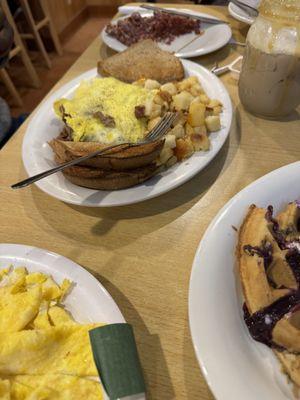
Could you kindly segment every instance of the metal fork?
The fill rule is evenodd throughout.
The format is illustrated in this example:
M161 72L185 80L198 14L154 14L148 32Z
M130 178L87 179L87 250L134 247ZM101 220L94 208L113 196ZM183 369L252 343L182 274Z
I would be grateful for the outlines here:
M28 178L15 184L11 186L12 189L16 189L23 188L39 180L49 176L64 169L80 163L84 161L99 155L104 155L111 150L121 146L123 151L131 147L135 147L157 141L157 140L162 139L177 117L177 113L167 112L163 117L159 123L151 130L143 141L136 143L124 143L107 147L104 149L98 150L89 154L75 159L64 163L58 166Z
M200 16L199 15L185 12L168 9L156 6L154 6L142 4L143 5L140 5L141 8L153 11L158 11L179 16L182 16L199 20L206 23L211 24L229 24L229 22L222 20Z

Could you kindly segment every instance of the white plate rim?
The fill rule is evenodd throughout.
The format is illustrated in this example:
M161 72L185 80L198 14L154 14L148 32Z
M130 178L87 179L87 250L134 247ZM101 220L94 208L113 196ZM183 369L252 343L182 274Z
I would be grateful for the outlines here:
M224 24L223 28L224 28L223 40L213 46L210 46L207 50L203 49L186 51L180 51L175 53L177 57L184 58L190 58L202 56L213 52L223 47L228 43L232 36L232 30L228 24ZM124 51L127 47L115 39L114 40L121 44L117 45L112 44L110 40L108 40L109 36L105 32L105 26L101 32L100 36L103 42L110 48L118 52ZM204 17L220 20L221 19L213 15L182 8L184 9L179 9L183 12L188 12L188 13ZM111 21L114 23L119 20L127 18L130 14L126 15L123 15ZM151 15L152 13L150 10L148 13L145 9L142 13L144 15ZM177 11L179 10L174 8L168 7L168 9ZM120 47L124 49L122 51Z
M241 14L237 11L240 10L242 11L239 7L231 2L229 2L228 6L228 10L231 16L237 20L241 22L243 22L249 25L251 25L254 23L255 19L250 16L250 15L247 17L242 14Z
M54 252L44 249L38 247L21 244L7 243L0 243L0 258L1 262L7 259L13 265L21 260L24 260L24 266L30 271L40 271L39 267L31 267L35 264L41 264L45 266L43 271L48 270L50 275L56 272L62 277L69 279L79 286L80 289L84 289L88 286L89 291L93 297L93 301L97 301L98 296L98 303L104 304L104 298L110 309L111 319L107 321L101 321L95 320L91 322L118 323L124 323L126 322L118 306L112 297L102 284L88 271L78 264L66 257ZM62 269L57 269L58 266L63 267Z
M226 126L222 127L221 131L218 131L215 136L211 134L212 149L207 152L208 156L202 163L200 167L185 173L183 176L171 180L167 179L168 184L164 184L159 190L155 190L155 183L150 186L154 189L145 195L137 196L137 188L144 186L138 185L124 191L130 191L127 200L122 200L122 193L124 190L114 191L118 194L113 199L107 200L106 195L113 192L109 191L103 193L104 198L101 202L93 203L82 196L78 199L69 198L59 186L58 194L49 189L47 182L47 178L34 184L47 194L67 203L75 205L94 207L105 207L129 205L153 198L163 194L181 185L189 180L208 165L218 153L223 146L230 133L233 112L231 100L228 92L221 80L205 68L189 60L182 60L183 65L187 72L191 71L209 79L212 86L222 94L223 98L221 99L224 105L223 118L226 119ZM25 169L29 176L41 172L36 170L32 163L32 159L29 152L32 151L31 140L32 142L31 134L40 116L39 112L42 112L58 98L73 90L79 83L83 79L87 79L96 76L96 68L85 72L68 82L44 100L35 112L28 125L23 139L22 148L22 158ZM101 191L97 191L84 188L80 188L81 192L89 196ZM196 152L185 162L189 163L199 156L205 152ZM176 176L174 172L184 161L168 169L166 173L172 173ZM145 183L148 187L151 183L151 179ZM70 188L75 186L70 183ZM159 175L164 177L164 174Z
M235 397L230 396L223 397L223 391L226 386L215 379L214 375L214 371L208 363L208 354L203 346L200 345L201 340L196 333L197 327L194 316L197 311L194 309L194 305L197 289L195 276L199 275L198 270L202 253L213 232L222 218L228 212L249 192L255 192L255 189L266 183L274 177L283 176L287 176L293 171L300 171L300 160L273 170L257 179L249 184L232 197L218 212L212 220L207 228L200 241L195 254L192 266L189 283L188 305L189 327L196 357L202 373L210 389L217 400L229 400ZM263 345L254 341L247 332L247 334L253 346L260 346L269 353L270 358L274 357L270 349ZM279 361L276 360L278 371L280 371ZM280 379L284 380L284 374L280 373ZM240 392L239 396L244 396Z

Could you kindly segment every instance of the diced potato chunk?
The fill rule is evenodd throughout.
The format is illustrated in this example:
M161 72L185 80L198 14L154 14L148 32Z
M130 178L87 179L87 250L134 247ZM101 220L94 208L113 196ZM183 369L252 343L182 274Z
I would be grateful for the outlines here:
M205 118L206 117L214 115L214 110L210 108L206 108L205 114Z
M188 123L186 123L185 128L185 132L187 136L188 134L188 136L194 133L194 130L192 126Z
M210 146L210 143L208 138L206 134L200 134L194 133L190 138L193 145L194 151L198 151L202 150L206 151L209 150Z
M172 96L169 92L161 90L160 89L159 93L158 93L162 100L166 103L170 103L172 100Z
M154 102L150 116L151 120L152 119L161 115L162 110L162 106L158 104L155 104Z
M203 90L200 84L196 84L192 86L191 87L189 91L193 96L197 96L201 95L202 92L203 94Z
M190 89L191 85L190 83L185 80L184 80L182 81L181 81L176 84L178 92L186 91Z
M222 111L222 106L217 106L213 108L213 115L219 115Z
M170 107L170 105L165 101L162 106L162 111L169 111Z
M190 76L182 81L177 83L177 87L179 91L186 90L190 89L192 86L199 84L198 78L195 76Z
M182 91L182 92L173 96L173 105L176 111L184 110L188 110L191 103L194 97L189 93L186 91Z
M148 127L147 125L149 131L153 129L157 124L158 123L160 122L161 118L162 117L156 117L154 118L149 120L148 125Z
M201 103L200 96L198 96L194 97L194 98L191 103L191 104L196 103Z
M175 155L179 161L183 160L183 159L187 158L192 155L194 151L192 143L190 139L191 138L181 138L176 141L176 147L174 151Z
M144 87L149 90L158 89L160 88L160 83L158 81L150 79L147 79L145 82L145 83Z
M190 85L199 84L198 78L195 76L191 76L187 78L184 81L189 83Z
M165 138L165 142L164 146L167 147L171 148L172 149L176 147L176 137L172 134L167 134Z
M144 106L145 104L145 116L149 116L151 115L154 104L154 103L153 99L148 99L147 101L146 99Z
M176 118L175 125L184 125L187 121L187 114L182 112L178 112L178 117Z
M154 97L154 101L156 104L163 105L164 103L164 99L158 94L157 93Z
M205 118L205 123L207 128L209 132L212 132L217 131L221 129L221 125L220 118L219 116L209 116Z
M209 104L210 102L210 100L206 94L202 94L198 97L200 98L200 102L201 102L205 104Z
M172 95L172 96L176 94L177 93L177 89L174 83L167 83L161 86L161 88L162 91L165 91Z
M193 76L191 76L178 83L177 86L180 92L181 91L186 90L197 84L199 84L197 77Z
M177 163L177 159L176 156L173 155L172 157L168 159L166 165L168 168L172 166Z
M169 147L164 147L161 152L159 158L159 160L161 164L165 164L172 156L173 158L173 152L171 148Z
M218 106L222 106L221 102L220 101L216 99L212 99L208 104L209 109L210 108L213 108Z
M181 138L185 135L185 131L183 125L179 124L178 124L170 131L170 135L171 133L176 139Z
M204 104L195 102L195 103L190 104L188 118L188 123L192 126L200 126L204 124L206 107Z
M197 127L193 127L194 133L199 134L207 134L207 130L205 125L204 125Z

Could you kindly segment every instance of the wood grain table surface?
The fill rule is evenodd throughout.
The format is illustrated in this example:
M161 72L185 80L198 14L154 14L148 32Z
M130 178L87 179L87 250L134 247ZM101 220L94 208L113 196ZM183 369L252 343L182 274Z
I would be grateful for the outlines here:
M34 186L16 191L10 190L10 185L26 177L21 158L21 146L28 122L26 122L0 152L0 241L38 246L61 254L75 261L94 274L115 299L127 321L133 325L147 383L149 399L180 399L211 400L213 397L200 371L192 346L188 320L188 297L189 279L194 255L200 240L213 217L228 200L249 183L274 169L298 160L300 152L299 127L299 116L296 112L283 121L270 121L257 118L245 112L239 101L236 81L228 73L221 78L231 95L234 111L233 121L229 138L216 158L198 175L182 186L160 197L134 205L107 209L87 208L65 204L47 195ZM88 48L53 89L54 90L74 77L95 66L98 59L113 54L98 38ZM248 27L230 17L225 7L189 6L184 3L185 7L209 13L228 20L232 26L234 38L244 41ZM209 68L217 61L221 64L233 60L244 48L227 45L221 50L194 60Z

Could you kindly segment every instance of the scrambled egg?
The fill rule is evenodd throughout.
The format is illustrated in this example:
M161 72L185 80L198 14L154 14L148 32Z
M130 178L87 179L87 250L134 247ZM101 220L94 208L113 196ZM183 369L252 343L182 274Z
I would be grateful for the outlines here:
M76 90L71 100L63 98L55 102L54 109L56 113L72 130L72 137L74 141L97 141L105 144L110 143L136 142L144 137L147 129L147 124L145 118L141 118L137 119L135 115L135 107L143 105L152 100L155 94L154 91L148 90L139 86L125 83L111 77L107 78L95 78L89 81L83 81ZM99 111L105 116L110 117L114 120L113 126L106 126L99 117Z
M77 377L53 374L46 375L39 375L35 376L25 375L14 377L11 376L4 380L0 381L0 398L10 400L67 400L65 399L80 400L84 398L90 400L98 400L102 398L101 389L99 383L95 381Z
M10 400L25 400L80 399L85 397L92 400L103 400L101 385L96 381L98 377L89 340L88 331L101 324L95 324L81 325L75 322L71 315L66 311L61 303L62 299L67 295L72 285L71 281L65 280L60 285L55 282L52 277L42 273L28 273L26 268L8 268L0 272L0 398Z

